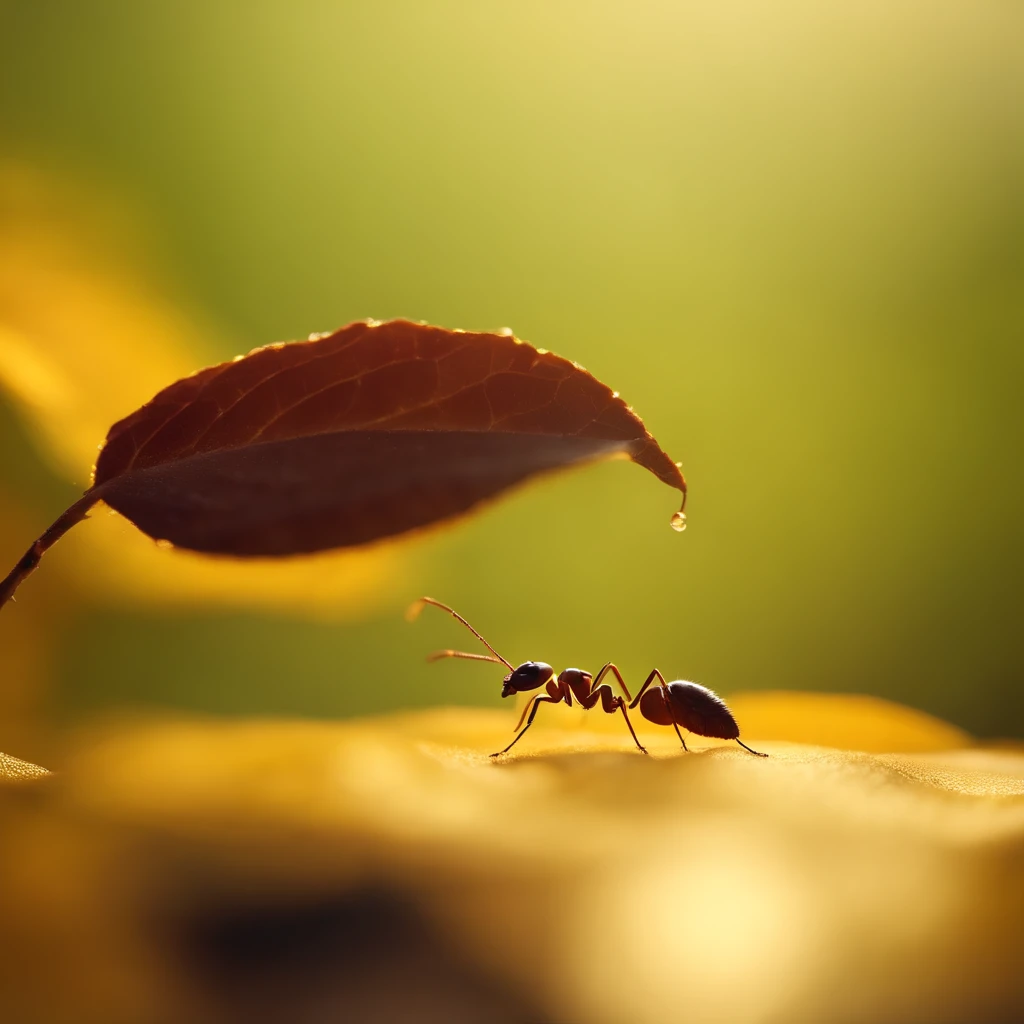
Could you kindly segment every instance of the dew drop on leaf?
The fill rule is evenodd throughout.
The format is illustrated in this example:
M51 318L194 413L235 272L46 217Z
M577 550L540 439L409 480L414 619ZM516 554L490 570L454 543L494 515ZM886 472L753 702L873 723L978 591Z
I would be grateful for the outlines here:
M677 532L681 532L685 531L687 525L685 513L680 511L673 514L670 520L670 524L673 530Z

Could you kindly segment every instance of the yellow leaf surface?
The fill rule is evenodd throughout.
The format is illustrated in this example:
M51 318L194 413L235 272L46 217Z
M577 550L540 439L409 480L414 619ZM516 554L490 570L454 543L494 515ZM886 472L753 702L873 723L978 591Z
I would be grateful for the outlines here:
M0 784L22 782L35 780L49 776L47 770L29 762L17 758L0 751Z
M0 213L0 380L43 438L54 465L85 489L100 445L112 423L133 411L167 384L198 369L211 355L210 339L202 329L139 278L116 251L117 242L103 234L102 211L89 211L83 197L55 190L50 184L23 167L0 165L0 190L5 198Z
M975 748L924 752L926 727L910 731L907 750L867 753L883 732L883 706L864 717L860 699L835 698L833 714L868 722L856 750L765 739L748 716L743 735L772 756L756 759L733 744L682 755L669 735L644 732L655 756L630 752L628 736L568 725L554 712L523 740L524 756L495 763L486 756L510 735L510 712L450 708L341 723L291 721L121 723L84 733L68 754L43 810L8 809L3 825L18 840L0 851L0 891L7 937L20 951L21 971L0 986L53 1021L112 1019L128 1005L145 1020L378 1020L644 1022L1008 1021L1024 1015L1019 921L1024 910L1024 752ZM52 870L76 881L43 927L38 916ZM892 707L896 733L914 718ZM123 986L117 982L120 963L132 964Z
M111 213L19 166L0 165L0 384L28 420L55 468L85 490L100 445L112 424L150 399L159 389L217 359L211 332L169 301L131 265L133 253L112 237ZM403 592L410 587L411 556L394 545L294 559L226 560L161 549L120 518L99 513L71 533L47 562L64 557L89 587L112 599L183 603L218 602L297 613L362 614L387 597L401 567ZM40 522L22 540L22 550L49 524Z
M742 693L729 696L728 704L744 729L764 738L875 752L944 750L965 746L970 737L962 730L922 711L869 695L771 691Z

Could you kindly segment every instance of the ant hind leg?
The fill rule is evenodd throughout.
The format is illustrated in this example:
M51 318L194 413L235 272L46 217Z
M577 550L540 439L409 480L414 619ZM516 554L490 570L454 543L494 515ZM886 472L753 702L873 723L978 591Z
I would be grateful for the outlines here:
M767 757L770 756L766 753L756 751L749 747L739 739L737 737L736 741L739 745L748 751L752 754L759 757Z
M673 726L682 745L683 751L689 752L688 748L682 735L677 724L673 721Z

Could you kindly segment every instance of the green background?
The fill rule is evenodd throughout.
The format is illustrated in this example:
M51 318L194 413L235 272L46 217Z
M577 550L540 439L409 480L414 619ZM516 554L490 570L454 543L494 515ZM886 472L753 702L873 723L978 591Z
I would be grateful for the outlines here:
M55 715L148 703L220 712L342 715L432 703L497 703L500 677L484 665L423 665L425 650L468 641L441 615L410 628L399 612L421 590L456 605L506 657L594 667L612 658L635 680L654 667L726 692L767 688L868 692L917 705L984 735L1023 735L1020 499L1022 343L1024 320L1024 34L1018 5L992 2L649 2L154 2L0 1L0 78L3 151L106 189L139 214L158 243L167 285L234 340L221 356L363 318L403 316L471 330L511 326L519 336L578 361L623 394L684 470L691 485L690 529L679 537L667 527L675 495L637 467L614 462L537 483L450 531L422 539L419 588L361 622L333 623L200 609L188 614L89 606L61 636ZM0 418L7 485L30 492L44 526L61 505L10 412Z

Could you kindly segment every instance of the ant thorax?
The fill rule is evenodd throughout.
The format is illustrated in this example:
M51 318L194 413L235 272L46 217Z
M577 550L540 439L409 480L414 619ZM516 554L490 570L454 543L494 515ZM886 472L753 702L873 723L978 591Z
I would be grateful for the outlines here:
M558 675L558 681L563 687L567 687L577 699L581 701L590 695L593 679L592 673L576 668L566 668Z

